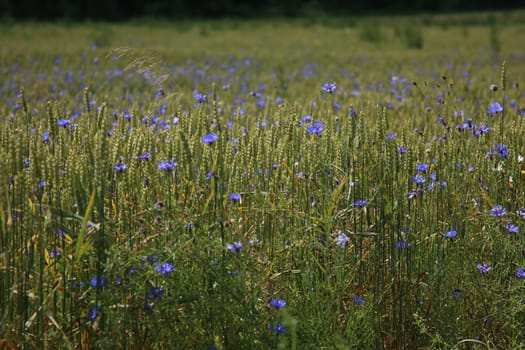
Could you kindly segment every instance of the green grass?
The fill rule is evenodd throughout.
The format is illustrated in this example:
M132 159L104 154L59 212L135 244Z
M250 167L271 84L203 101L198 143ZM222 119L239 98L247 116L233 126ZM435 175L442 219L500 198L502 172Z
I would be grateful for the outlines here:
M31 348L278 349L411 349L524 348L525 328L524 281L517 272L525 267L524 248L524 165L523 89L525 77L522 32L522 12L503 14L449 15L446 25L442 16L348 19L313 21L193 22L145 24L52 24L24 23L5 25L0 32L1 89L0 102L0 348ZM334 94L320 90L325 82L338 83ZM486 113L494 101L504 106L503 112ZM212 131L219 137L209 145L201 138ZM277 309L268 301L283 298L287 304ZM504 217L492 215L498 204L508 212ZM483 274L476 266L485 262L493 269ZM228 246L240 241L242 252ZM418 173L426 182L416 184ZM207 95L198 102L195 93ZM454 230L455 238L444 236Z

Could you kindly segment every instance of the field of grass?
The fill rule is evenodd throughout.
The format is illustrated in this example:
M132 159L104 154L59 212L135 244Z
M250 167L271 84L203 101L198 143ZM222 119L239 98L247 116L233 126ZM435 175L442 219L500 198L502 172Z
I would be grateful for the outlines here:
M525 100L525 11L508 13L385 18L157 23L153 21L122 24L85 24L1 23L0 34L0 349L525 349Z

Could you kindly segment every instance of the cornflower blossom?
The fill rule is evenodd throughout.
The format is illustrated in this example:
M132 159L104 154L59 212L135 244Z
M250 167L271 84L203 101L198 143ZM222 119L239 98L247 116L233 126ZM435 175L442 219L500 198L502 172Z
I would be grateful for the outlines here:
M238 242L230 243L227 244L226 247L229 251L233 254L239 253L243 251L242 244L239 240Z
M239 193L232 193L229 195L229 199L232 201L240 201L241 199L241 194Z
M411 243L409 242L402 241L398 241L396 244L396 246L400 249L402 249L407 248L407 249L411 247Z
M115 165L114 165L113 169L117 171L118 172L122 172L126 169L127 165L124 163L120 162Z
M277 309L281 309L285 307L287 303L286 302L285 300L281 298L277 298L277 299L272 298L269 302L270 306L271 306Z
M508 151L505 144L499 144L493 147L493 151L497 152L498 157L501 158L507 158L508 154Z
M269 326L269 330L278 334L282 334L286 332L286 330L284 326L280 323L276 324L273 324Z
M327 82L322 85L321 90L327 93L334 94L336 91L337 86L336 82L330 83Z
M425 163L420 164L416 165L416 171L423 173L427 172L428 171L430 167L429 164Z
M512 223L508 223L506 226L506 230L510 233L514 233L515 234L519 233L519 226L516 225Z
M137 155L137 160L149 160L151 157L151 153L152 152L148 151L144 153L138 156Z
M414 183L418 184L422 184L426 182L426 180L422 175L418 174L416 175L411 177L411 179Z
M477 264L477 268L481 273L485 274L492 270L492 267L488 266L489 265L485 262L481 263L483 264L479 263Z
M194 98L197 102L202 103L206 102L207 100L207 96L204 94L199 93L196 89L193 94L194 94Z
M103 276L94 276L90 281L90 285L94 288L100 288L104 287L107 283L107 279Z
M57 123L58 125L58 126L62 127L66 127L71 125L71 121L68 119L59 119Z
M171 171L178 165L177 162L176 163L172 157L171 161L165 160L163 160L159 163L158 168L159 170L164 171Z
M100 307L99 305L95 305L90 308L89 314L89 318L91 321L95 320L99 313L101 308Z
M503 112L503 108L498 102L494 102L490 104L487 113L488 115L492 115Z
M444 235L444 237L449 238L455 238L457 235L457 231L455 230L451 230L447 232Z
M523 268L519 268L516 273L516 276L521 279L524 279L525 277L525 270Z
M367 205L368 204L368 200L366 199L361 199L363 200L358 200L353 203L352 205L355 207L363 207Z
M211 144L218 140L218 136L216 133L212 132L207 134L206 133L203 137L202 135L201 141L206 144Z
M358 296L354 296L354 299L353 299L356 304L359 305L363 305L365 304L365 300L361 298Z
M162 275L166 275L174 270L174 268L173 264L166 262L161 263L163 264L157 264L155 267L156 271Z
M349 240L345 233L341 232L340 232L336 239L335 238L336 243L339 247L344 248L348 242Z
M503 206L498 204L499 205L495 205L491 210L491 215L494 217L503 217L507 215L507 211Z
M525 219L525 207L521 208L516 212L517 214L518 215L524 219Z
M164 293L164 289L159 287L152 287L148 295L148 298L152 300L155 299L161 299Z
M318 121L314 121L313 124L307 126L306 131L307 133L312 134L319 135L323 132L324 128L324 124L322 122Z

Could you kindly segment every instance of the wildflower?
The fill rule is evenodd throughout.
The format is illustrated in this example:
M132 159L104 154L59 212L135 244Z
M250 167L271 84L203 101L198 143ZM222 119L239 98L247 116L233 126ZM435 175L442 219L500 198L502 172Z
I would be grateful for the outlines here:
M407 248L407 249L411 247L411 243L409 242L402 241L398 241L396 244L396 246L400 249L402 249Z
M280 323L276 324L274 324L269 326L270 331L278 334L282 334L286 332L286 330L284 326Z
M321 90L327 93L334 94L336 90L337 86L336 87L336 82L330 83L327 82L322 85Z
M356 295L356 297L355 295L353 301L354 299L354 301L357 305L361 305L365 304L365 300Z
M386 137L387 140L392 140L396 138L397 137L397 133L393 132L392 132L386 135Z
M207 101L207 96L204 94L199 93L196 89L193 94L196 101L200 103L203 103Z
M322 122L318 121L314 121L312 125L309 125L306 129L307 133L312 134L319 135L323 132L324 128L324 124Z
M240 201L241 199L241 194L239 193L232 193L229 195L229 199L232 201Z
M68 119L59 119L57 123L58 125L58 126L62 127L66 127L71 125L71 121Z
M423 173L428 171L429 169L429 164L425 163L420 164L416 165L416 170L419 172Z
M516 225L512 223L508 223L506 226L506 230L510 233L512 233L517 234L519 231L519 226Z
M94 276L90 281L90 285L94 288L100 288L104 287L107 283L107 279L103 276Z
M508 155L508 151L505 144L499 144L493 147L493 151L499 152L497 153L500 158L506 158Z
M495 114L500 113L503 111L503 107L497 102L492 102L494 103L490 104L487 112L488 115L492 115Z
M447 238L455 238L457 235L457 231L455 230L451 230L447 232L443 235Z
M206 134L203 136L202 137L202 142L209 145L210 144L214 143L218 139L218 135L215 133L211 132L211 133Z
M491 210L491 215L495 217L503 217L507 215L507 211L506 210L503 206L498 204L499 205L495 205Z
M238 242L230 243L227 244L226 247L232 254L239 253L243 251L242 246L242 244L239 240Z
M340 232L336 239L336 243L339 247L344 248L348 242L349 240L349 238L344 234L346 233Z
M407 152L407 150L406 146L398 146L397 148L398 152L402 154Z
M159 287L152 287L150 290L148 297L150 299L161 299L164 293L164 289Z
M280 298L276 299L272 298L269 302L270 306L271 306L277 309L281 309L285 307L286 306L286 302L285 300Z
M43 133L42 140L44 143L48 143L49 141L49 133L46 131Z
M94 320L95 320L99 313L101 308L100 307L99 305L95 305L90 308L89 315L89 319L93 321Z
M492 267L488 266L489 265L485 262L481 263L483 264L478 263L477 265L477 269L482 273L485 274L492 270Z
M358 200L353 203L352 205L356 207L363 207L367 205L368 204L368 200L364 199L360 200Z
M171 161L165 160L161 161L158 166L158 169L164 171L171 171L178 165L177 162L176 163L172 157Z
M154 305L153 302L149 301L146 301L143 305L143 310L144 312L149 314L153 313L154 309Z
M525 207L521 208L519 210L518 209L516 213L524 219L525 219Z
M456 288L454 290L453 288L452 295L454 298L458 298L461 297L461 290Z
M516 276L521 279L524 279L525 277L525 270L523 268L519 268L516 273Z
M146 152L138 156L137 157L138 160L149 160L151 157L151 152L149 151Z
M124 163L120 162L115 165L114 165L113 169L117 171L118 172L122 172L126 169L127 165Z
M156 271L162 275L166 275L174 270L174 268L173 264L166 262L164 262L164 263L156 265Z
M426 182L426 180L422 175L418 174L414 176L412 176L411 180L417 184L422 184Z

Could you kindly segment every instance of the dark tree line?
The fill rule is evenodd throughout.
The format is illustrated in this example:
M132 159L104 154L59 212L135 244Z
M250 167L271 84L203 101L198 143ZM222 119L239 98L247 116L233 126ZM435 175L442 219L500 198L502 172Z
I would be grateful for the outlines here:
M525 7L522 0L507 0L503 1L487 0L368 0L364 1L340 0L0 0L0 17L9 17L17 19L52 20L60 19L79 20L123 20L141 17L178 18L190 19L197 18L220 18L227 17L234 18L289 17L310 16L319 13L342 15L379 13L383 14L488 10L509 9Z

